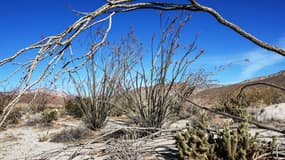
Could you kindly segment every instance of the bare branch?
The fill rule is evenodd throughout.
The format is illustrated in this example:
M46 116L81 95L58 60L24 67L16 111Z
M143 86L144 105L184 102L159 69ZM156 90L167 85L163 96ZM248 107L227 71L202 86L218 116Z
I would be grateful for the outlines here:
M251 83L243 85L240 89L237 95L237 97L240 97L243 90L249 87L258 85L262 85L272 87L278 89L282 91L285 91L285 88L272 83L266 82L253 82L255 83Z
M200 4L195 0L191 0L192 4L197 8L197 10L203 11L208 13L215 17L217 21L227 27L228 27L242 36L250 41L254 43L260 47L274 52L283 56L285 56L285 50L282 49L278 47L267 43L257 38L251 34L247 32L240 27L222 17L217 11L209 7L204 6Z
M218 111L213 109L211 109L207 107L202 106L196 103L189 99L178 93L177 93L180 98L181 98L187 102L188 102L196 107L201 108L199 109L205 110L209 112L213 112L212 113L220 115L237 120L238 121L247 122L256 126L259 128L273 131L278 132L284 134L285 134L285 130L281 130L275 127L271 126L270 126L256 122L257 121L247 120L247 119L236 116L223 112Z
M6 108L0 117L0 128L9 113L10 113L13 107L18 101L21 96L28 90L53 74L58 77L67 70L71 71L76 71L86 64L88 60L102 45L106 39L112 25L112 16L120 12L125 12L140 9L167 10L178 10L207 12L213 16L221 23L257 45L261 47L274 52L283 56L285 56L285 51L282 49L262 41L242 29L238 26L223 18L218 12L211 8L201 5L195 0L191 0L188 4L184 4L161 2L147 2L127 0L108 0L105 4L92 12L87 13L85 12L78 12L82 17L72 24L59 34L47 37L31 45L20 50L11 56L0 60L0 67L11 64L18 65L16 61L18 57L26 55L31 51L35 54L34 58L19 66L15 70L15 71L8 75L4 81L10 78L17 73L23 71L22 75L19 79L19 84L18 88L21 90L16 98ZM109 24L106 30L103 34L103 36L97 35L100 39L97 43L90 46L89 52L80 54L77 57L66 59L65 54L66 56L65 50L72 45L72 43L82 32L99 24L107 21L109 19ZM40 72L39 76L32 83L31 80L36 76L34 71L39 70L39 63L44 63L47 65ZM60 61L63 62L61 68L62 71L56 69ZM98 18L101 16L105 16L105 18ZM75 60L77 65L74 65Z

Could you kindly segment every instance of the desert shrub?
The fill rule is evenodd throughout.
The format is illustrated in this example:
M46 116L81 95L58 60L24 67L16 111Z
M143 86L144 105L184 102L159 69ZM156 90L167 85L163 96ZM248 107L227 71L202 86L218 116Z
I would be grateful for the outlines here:
M249 115L246 109L249 105L249 101L248 97L244 94L238 97L236 95L232 94L230 94L220 97L218 103L216 107L217 110L225 112L233 115L236 116L244 118L249 118Z
M155 46L155 36L152 40L152 51L147 64L142 56L135 68L135 71L126 73L126 77L124 80L124 89L122 93L125 97L124 103L122 106L126 107L127 116L137 125L141 127L152 127L159 128L167 121L176 116L179 112L179 107L181 103L181 100L178 95L185 96L191 95L195 87L199 84L204 83L206 77L200 71L194 72L190 70L190 64L196 60L203 52L203 51L198 52L193 58L191 53L195 48L195 43L192 43L189 48L184 46L178 42L180 32L183 26L188 20L187 18L179 22L179 18L175 18L166 22L165 28L161 30L161 36L157 46ZM179 52L181 58L180 59L176 57L176 52ZM134 49L137 45L134 44Z
M143 158L143 154L144 154L141 150L143 144L140 142L141 143L136 142L137 137L136 133L129 133L117 139L114 139L110 144L107 149L107 152L111 155L110 159L115 160L142 160Z
M239 95L232 93L234 94L229 94L219 97L218 104L217 102L216 108L217 110L226 112L233 115L245 118L253 118L251 117L250 117L246 110L249 107L254 107L265 106L273 104L285 102L285 92L283 92L277 89L268 87L253 87L253 88L245 90L240 94Z
M267 87L253 87L255 88L245 90L243 93L247 98L249 102L250 106L257 106L255 107L262 106L266 106L274 104L283 103L285 102L285 92L283 91L281 91L275 88Z
M178 153L179 159L186 159L217 160L223 159L228 160L234 160L238 159L241 160L245 160L254 159L260 155L269 151L273 151L276 141L272 140L273 141L267 144L262 144L257 138L257 134L253 137L249 132L248 127L248 123L244 122L234 129L230 129L229 126L225 126L222 130L216 130L216 132L210 132L207 128L201 127L188 128L186 132L178 132L176 136L176 144L178 149L179 155Z
M88 129L84 127L78 127L74 128L64 129L62 131L56 134L51 137L50 142L68 142L80 139L85 138L89 135L90 135L90 133Z
M5 123L6 123L6 125L19 123L19 121L23 114L21 109L19 107L15 107L17 108L14 108L10 114L9 114L7 119Z
M101 102L103 101L100 99L95 99L91 100L87 99L82 99L81 102L82 103L81 105L84 110L84 120L88 128L95 130L100 128L103 126L104 126L106 119L109 114L110 109L110 105L105 102ZM100 98L104 99L107 97L102 97Z
M79 118L83 116L82 112L80 108L80 101L79 97L75 97L77 98L73 98L66 101L64 105L65 112L69 115L73 116L74 117Z
M13 92L1 93L0 94L0 116L3 112L4 107L8 105L13 99L14 98L15 98L17 92L15 91L11 91ZM4 124L3 125L4 127L10 124L14 124L19 122L19 118L20 119L22 115L22 111L20 107L15 107L17 108L14 108L8 116Z
M74 75L70 74L70 78L75 85L79 101L79 107L83 115L83 118L89 128L93 130L96 130L100 128L104 125L112 107L117 105L112 102L112 98L116 92L116 88L118 88L118 83L121 79L122 74L121 67L119 63L117 62L116 55L110 54L112 55L100 54L100 62L101 66L96 68L95 58L91 57L90 61L86 64L86 74L87 76L85 82L79 77L75 77Z
M48 99L48 95L45 93L35 93L34 97L31 104L31 111L34 113L38 113L43 112L46 108L47 110Z
M52 121L57 120L57 111L55 110L46 110L42 113L42 117L41 122L47 124L51 123Z

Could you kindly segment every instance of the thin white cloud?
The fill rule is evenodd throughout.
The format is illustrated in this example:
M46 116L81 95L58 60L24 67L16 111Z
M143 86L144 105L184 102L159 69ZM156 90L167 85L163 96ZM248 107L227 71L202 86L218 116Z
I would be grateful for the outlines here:
M270 53L266 51L258 50L250 52L247 54L246 55L246 59L249 59L249 63L244 63L242 67L242 71L240 77L240 79L244 80L250 78L251 78L259 71L265 68L278 63L284 60L284 57L283 57L279 55Z
M240 82L261 75L263 70L267 69L266 70L267 73L271 71L273 71L280 65L284 66L285 62L285 57L282 56L266 50L256 47L256 49L254 49L240 53L236 53L229 56L226 55L221 57L221 56L217 57L213 56L213 57L209 56L205 58L207 61L207 65L212 65L217 66L222 68L223 69L218 72L226 70L228 71L231 70L227 75L223 74L220 75L219 80L222 80L223 84L231 84ZM284 36L277 41L276 45L281 48L285 48L285 36ZM285 68L280 68L280 70Z
M285 62L285 58L283 56L267 51L263 49L259 49L249 52L247 52L244 57L249 60L249 63L243 63L241 66L242 71L240 75L240 80L245 80L251 78L256 75L257 72L262 70L263 69L277 64L281 62ZM277 42L278 47L285 48L285 37L281 37Z

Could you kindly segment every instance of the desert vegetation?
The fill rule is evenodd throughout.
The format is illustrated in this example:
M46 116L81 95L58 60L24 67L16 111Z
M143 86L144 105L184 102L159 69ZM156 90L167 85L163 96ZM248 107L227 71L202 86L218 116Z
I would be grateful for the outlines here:
M134 67L134 71L127 72L124 77L123 86L121 93L123 97L123 106L126 106L127 115L138 127L148 127L161 128L164 123L170 118L178 114L181 104L181 100L176 94L177 92L185 96L191 95L196 86L204 84L206 80L204 73L192 71L190 69L191 64L203 53L203 50L197 50L195 42L187 48L185 47L183 53L178 53L178 50L182 50L183 44L178 43L178 37L180 36L180 32L184 24L187 23L188 19L182 20L176 18L165 24L166 26L161 32L161 36L158 40L158 45L155 47L155 36L152 41L150 64L143 62L144 57L141 58ZM173 58L179 54L182 58L176 60Z
M238 159L244 160L253 159L257 159L261 158L270 159L274 157L273 152L272 152L276 146L276 139L271 141L270 143L266 144L262 143L257 139L257 135L254 136L249 133L248 123L244 122L234 129L230 129L229 126L226 126L221 130L212 131L205 127L199 126L190 127L184 132L178 132L176 136L176 142L178 149L180 159L208 159L212 160L225 159L233 160ZM263 155L264 153L268 153L268 150L270 154Z
M239 93L231 93L220 96L214 108L198 105L195 101L195 93L196 89L208 83L208 73L203 70L193 69L191 65L204 54L204 50L198 47L195 39L187 44L180 43L181 31L187 22L191 20L190 16L182 14L175 17L169 17L165 18L161 12L160 32L155 34L151 39L151 46L144 46L135 35L135 29L131 28L126 36L115 42L108 41L107 36L112 26L112 16L120 12L125 12L139 8L148 8L164 10L174 10L179 9L195 11L202 11L212 14L221 23L262 47L284 56L283 50L265 43L257 39L221 17L216 11L201 5L194 0L190 0L190 5L159 3L137 3L126 0L110 1L95 12L86 14L74 24L57 37L49 37L32 46L19 51L15 56L25 53L25 51L36 48L40 50L33 61L24 65L27 69L20 81L19 90L0 94L0 127L5 126L7 133L21 135L19 130L26 129L31 132L38 131L36 145L59 145L56 147L22 159L81 159L96 158L121 160L126 159L188 159L217 160L221 159L230 160L240 159L245 160L284 159L284 129L256 122L247 112L247 108L254 106L260 107L285 102L284 88L278 89L268 86L262 89L254 87L245 89ZM64 75L68 84L72 86L68 97L62 97L65 103L60 107L51 107L48 93L31 94L33 100L27 104L28 110L21 110L15 106L27 94L28 90L52 74L54 79ZM104 29L96 28L97 39L93 39L87 52L77 58L71 46L73 39L81 32L97 24L106 21L108 22ZM45 59L50 60L40 76L35 82L31 82L33 72L39 62ZM260 128L281 134L279 139L274 135L261 136L256 132ZM216 119L233 119L232 123L217 122L221 125L213 124ZM14 60L14 56L0 61L0 66ZM22 115L24 115L18 129L8 125L21 120ZM108 16L95 22L91 20L104 13ZM187 120L187 125L178 123L181 119ZM0 133L0 142L6 143L7 139L2 138ZM184 119L179 116L186 110L192 111L184 113ZM58 62L63 64L56 72ZM64 56L66 49L69 54L68 58Z
M0 114L2 114L5 108L5 106L6 106L16 97L17 93L17 91L12 91L10 92L6 92L0 93ZM13 124L18 123L18 122L22 115L22 113L21 109L17 107L18 108L14 108L14 109L11 113L7 118L7 120L4 125L5 128L8 124Z

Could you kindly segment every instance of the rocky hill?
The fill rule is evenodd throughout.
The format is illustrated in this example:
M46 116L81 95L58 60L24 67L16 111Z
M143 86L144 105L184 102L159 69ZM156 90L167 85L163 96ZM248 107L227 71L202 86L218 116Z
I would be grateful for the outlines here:
M266 76L258 77L251 79L235 84L222 86L218 86L211 88L202 90L202 91L197 93L190 98L194 99L201 104L209 106L213 106L218 100L220 98L229 94L237 94L242 86L252 83L265 82L274 84L283 87L285 87L285 70L274 74ZM273 96L277 94L284 94L282 91L265 86L261 85L257 85L259 86L250 87L246 89L247 94L248 92L254 93L267 94L266 92L267 92ZM283 99L280 101L283 102ZM285 97L284 100L285 102Z

